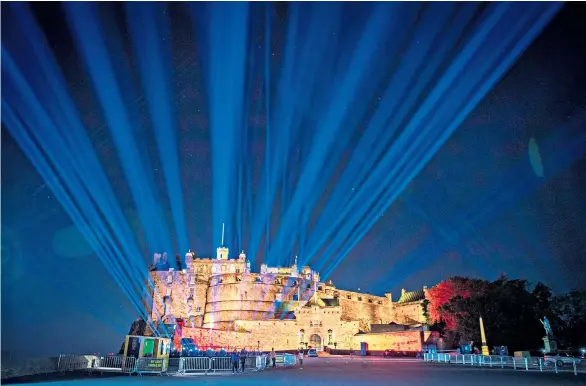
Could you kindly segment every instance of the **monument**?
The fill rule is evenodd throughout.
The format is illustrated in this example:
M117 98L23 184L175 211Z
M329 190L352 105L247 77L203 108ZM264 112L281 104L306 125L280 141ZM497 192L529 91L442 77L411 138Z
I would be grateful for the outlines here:
M544 327L546 334L547 335L543 338L544 344L544 349L546 353L553 353L557 352L557 343L554 336L549 320L544 316L543 320L540 320L540 321Z
M481 349L482 355L488 356L489 355L489 351L487 343L486 336L484 328L482 316L481 318L480 316L479 320L481 336Z

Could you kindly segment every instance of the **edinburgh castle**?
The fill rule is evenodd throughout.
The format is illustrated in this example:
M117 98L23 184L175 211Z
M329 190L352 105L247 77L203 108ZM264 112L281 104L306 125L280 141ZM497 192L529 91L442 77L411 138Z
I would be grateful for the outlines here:
M359 292L338 289L332 282L322 282L318 273L307 267L297 267L297 258L291 267L269 267L263 264L259 273L253 273L243 251L236 259L230 259L228 247L217 248L216 258L198 258L192 251L186 254L180 270L170 268L165 254L155 254L150 273L155 288L150 294L153 301L149 306L152 320L156 325L173 325L181 320L183 337L193 338L200 347L242 348L289 350L301 347L357 349L362 341L368 343L371 350L397 349L418 351L422 345L436 339L427 329L423 308L427 287L409 293L404 289L394 302L391 292L382 297Z

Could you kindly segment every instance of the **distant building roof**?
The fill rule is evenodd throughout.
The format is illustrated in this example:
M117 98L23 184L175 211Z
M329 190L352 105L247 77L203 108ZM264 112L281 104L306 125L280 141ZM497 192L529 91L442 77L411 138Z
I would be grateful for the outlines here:
M407 292L405 292L396 303L407 303L419 301L425 299L425 294L423 289L415 291Z

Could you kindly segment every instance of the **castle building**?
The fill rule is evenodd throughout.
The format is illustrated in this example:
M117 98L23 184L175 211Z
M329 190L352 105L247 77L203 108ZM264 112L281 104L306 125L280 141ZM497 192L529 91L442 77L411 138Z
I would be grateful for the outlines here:
M229 248L219 247L215 258L199 258L192 251L185 254L184 269L176 270L168 267L166 254L155 254L150 276L153 283L151 317L155 324L174 324L182 320L182 337L192 337L199 346L218 347L240 347L285 350L307 347L322 349L327 346L332 347L357 349L358 342L367 341L372 350L394 348L419 350L422 344L429 339L431 333L426 330L423 303L427 288L411 292L403 290L398 300L394 302L391 293L380 296L339 289L331 282L321 282L319 273L306 266L297 267L297 258L291 267L272 267L262 264L259 273L252 273L244 251L235 259L229 259Z

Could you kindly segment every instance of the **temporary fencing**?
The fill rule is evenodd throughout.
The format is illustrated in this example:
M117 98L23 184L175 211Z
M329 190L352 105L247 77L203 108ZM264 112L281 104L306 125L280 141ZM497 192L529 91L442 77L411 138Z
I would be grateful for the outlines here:
M61 372L91 369L94 365L96 357L95 355L88 355L66 354L60 354L58 361L57 369Z
M210 369L211 365L210 358L206 357L187 357L180 359L180 364L178 373L182 374L189 373L202 373L206 374Z
M560 360L554 361L547 361L540 357L524 357L502 356L488 355L466 354L442 353L425 353L424 360L428 362L448 363L455 364L485 367L509 368L513 370L517 370L547 372L573 372L576 376L579 371L584 371L584 362L577 358L569 358L564 361Z
M2 368L2 379L12 378L17 376L32 375L53 372L86 371L92 373L117 372L130 375L137 374L141 376L145 374L166 375L207 374L215 374L232 371L232 364L231 357L188 357L164 359L160 358L137 358L118 355L105 356L68 354L62 354L58 357L53 358L52 362L48 360L34 366L28 365L18 369L8 368ZM245 361L245 371L263 371L267 366L267 355L262 355L247 357ZM281 355L281 365L290 366L296 364L294 355ZM240 366L240 359L238 365Z

